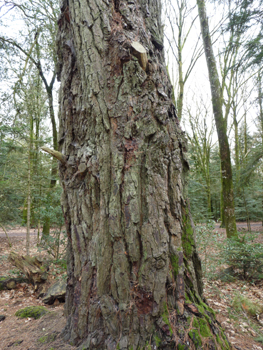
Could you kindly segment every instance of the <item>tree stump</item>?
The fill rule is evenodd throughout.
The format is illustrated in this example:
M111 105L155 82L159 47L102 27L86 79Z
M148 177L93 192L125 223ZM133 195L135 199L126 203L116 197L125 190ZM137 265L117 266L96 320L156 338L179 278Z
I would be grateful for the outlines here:
M48 269L39 258L35 257L23 256L21 256L13 252L11 252L9 256L9 261L20 270L25 274L31 284L35 285L39 285L37 284L44 283L47 279L47 271Z

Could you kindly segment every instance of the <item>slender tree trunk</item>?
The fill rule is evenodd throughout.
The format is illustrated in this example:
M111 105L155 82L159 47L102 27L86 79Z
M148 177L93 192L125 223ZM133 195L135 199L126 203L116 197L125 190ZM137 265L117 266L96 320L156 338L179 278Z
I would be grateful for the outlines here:
M245 111L244 120L244 165L246 165L246 161L248 149L248 144L247 135L248 137L247 128L247 122L246 113Z
M53 103L53 92L52 94L53 87L50 89L48 89L48 95L49 109L52 126L52 134L53 148L56 152L58 149L58 143L57 128L56 124L54 108ZM51 175L51 179L50 188L54 188L56 184L56 178L58 170L57 161L55 158L53 158Z
M182 38L183 25L182 20L183 20L182 16L182 12L184 4L182 3L180 5L179 12L179 16L178 37L178 73L179 77L178 88L179 89L177 97L177 114L180 121L182 118L183 107L184 91L184 87L183 68L182 51L183 47Z
M240 185L240 150L239 143L240 145L239 138L238 129L238 125L236 113L236 110L234 110L234 123L235 141L235 157L236 175L236 189L237 195L240 195L241 190Z
M208 211L211 215L212 211L212 207L211 192L211 181L209 172L209 168L207 169L206 180L207 196L207 205Z
M28 154L28 169L27 188L27 223L26 242L26 253L28 257L30 253L30 237L31 217L31 162L32 142L32 138L31 140L32 132L32 128L31 130L32 124L32 117L29 118L31 118L30 123L30 136Z
M223 117L222 104L222 97L220 83L217 70L215 58L213 52L212 44L209 30L208 21L206 13L205 2L204 0L197 0L201 28L203 40L209 75L212 99L213 109L219 143L221 164L221 165L223 200L223 206L227 237L231 237L237 234L236 226L235 213L234 200L233 187L232 174L230 154L230 150L228 141L226 123Z
M262 77L261 79L262 73L262 69L261 69L258 74L258 92L259 110L260 125L261 129L261 135L262 151L263 149L263 102L262 85ZM263 198L262 200L262 213L263 211ZM263 225L263 216L262 218L262 227Z
M53 88L53 84L51 88L47 88L48 100L50 117L52 125L52 131L53 149L57 151L58 149L58 143L57 130L55 116L53 102L53 94L52 92ZM47 195L49 201L49 199L52 191L56 185L56 180L58 171L58 167L56 158L52 158L51 178L49 191ZM43 226L43 230L42 239L46 240L50 233L50 219L49 217L45 217Z
M189 167L185 157L186 140L180 128L171 99L172 88L168 79L164 61L161 29L160 2L139 0L135 2L91 0L65 1L62 5L62 13L59 19L58 48L61 84L59 113L60 121L59 139L62 153L67 160L66 164L60 164L60 172L63 191L62 203L68 237L68 275L65 311L68 320L63 336L75 344L81 344L80 349L171 349L187 347L209 349L216 349L216 342L220 341L228 349L229 344L215 321L212 310L202 301L202 286L200 261L196 251L193 226L188 206L183 195L184 174ZM143 49L135 42L139 42L146 49L147 57Z
M221 176L220 177L221 183L220 200L220 218L221 222L220 226L221 228L225 228L226 226L225 216L224 203L223 185L222 168L222 164L220 163Z

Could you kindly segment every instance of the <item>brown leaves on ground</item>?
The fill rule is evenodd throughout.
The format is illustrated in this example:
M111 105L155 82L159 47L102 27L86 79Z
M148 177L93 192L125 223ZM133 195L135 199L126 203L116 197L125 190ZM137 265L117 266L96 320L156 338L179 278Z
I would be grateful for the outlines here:
M4 320L0 322L0 350L47 350L51 349L62 350L72 350L77 348L63 342L60 336L62 330L65 326L66 320L63 314L63 305L57 301L54 305L48 306L42 303L42 299L37 299L37 293L32 285L21 283L17 289L0 291L0 315L6 316ZM15 251L21 255L25 254L25 237L23 234L23 230L19 229L16 236L15 230L10 236L13 246L9 248L7 239L0 236L0 276L14 276L18 271L8 260L9 251ZM39 305L45 306L50 312L38 320L32 319L20 319L14 315L17 311L28 306L37 306ZM52 264L50 267L48 282L49 284L53 283L58 275L55 268ZM36 247L36 238L33 234L31 235L32 245L31 254L37 256L39 253Z
M225 332L234 349L251 350L262 350L263 346L258 342L254 340L263 335L263 327L257 319L257 317L252 317L247 310L246 304L242 305L242 300L240 300L241 310L236 309L233 304L233 300L237 299L242 299L242 295L252 303L261 304L263 299L263 289L262 291L263 282L257 285L251 285L244 281L226 282L205 280L204 287L206 300L211 308L213 308L217 315L217 319L225 330Z
M262 280L251 282L252 281L234 279L236 280L232 282L225 282L218 280L213 280L210 275L210 279L204 279L204 293L206 300L211 308L213 308L217 315L217 319L225 330L225 332L234 349L241 350L259 350L263 349L263 282ZM256 241L263 244L263 229L261 223L251 223L251 227L254 232L261 232L257 237ZM213 255L218 254L216 245L211 244L206 248L211 251L206 252L206 257L202 257L207 259L206 264L209 264L209 252ZM215 231L218 235L218 241L222 242L226 239L225 229L220 229L219 224ZM238 231L244 232L246 229L246 223L237 223ZM216 269L216 273L221 269L228 268L224 265L219 265ZM261 339L262 342L255 341L256 339Z

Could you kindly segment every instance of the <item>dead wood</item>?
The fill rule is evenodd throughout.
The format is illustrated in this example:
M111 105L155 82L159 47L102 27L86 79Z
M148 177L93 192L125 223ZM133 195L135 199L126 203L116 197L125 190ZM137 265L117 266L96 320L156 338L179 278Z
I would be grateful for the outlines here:
M21 256L13 252L11 252L9 256L9 261L20 270L25 274L31 284L35 285L39 285L37 284L44 283L47 279L47 271L48 269L40 259L36 257L25 256Z
M23 283L27 283L29 282L28 279L21 277L17 277L15 278L7 276L0 276L0 291L3 290L9 290L14 289L16 288L18 284Z

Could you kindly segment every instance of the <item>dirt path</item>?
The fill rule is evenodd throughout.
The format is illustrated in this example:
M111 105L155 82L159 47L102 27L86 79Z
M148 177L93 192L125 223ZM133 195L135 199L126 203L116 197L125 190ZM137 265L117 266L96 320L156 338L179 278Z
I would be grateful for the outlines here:
M13 237L26 237L26 227L18 227L16 228L8 230L7 228L7 233L10 238ZM33 237L37 237L37 229L31 229L30 232L30 236ZM5 239L6 235L5 232L1 229L0 230L0 237L4 237Z
M252 231L261 232L263 231L263 229L262 222L252 222L250 223L251 229ZM237 226L238 231L239 229L248 230L247 223L245 222L237 222L236 224ZM216 223L215 226L216 229L219 229L220 227L220 223ZM226 230L224 229L223 229L221 230Z

